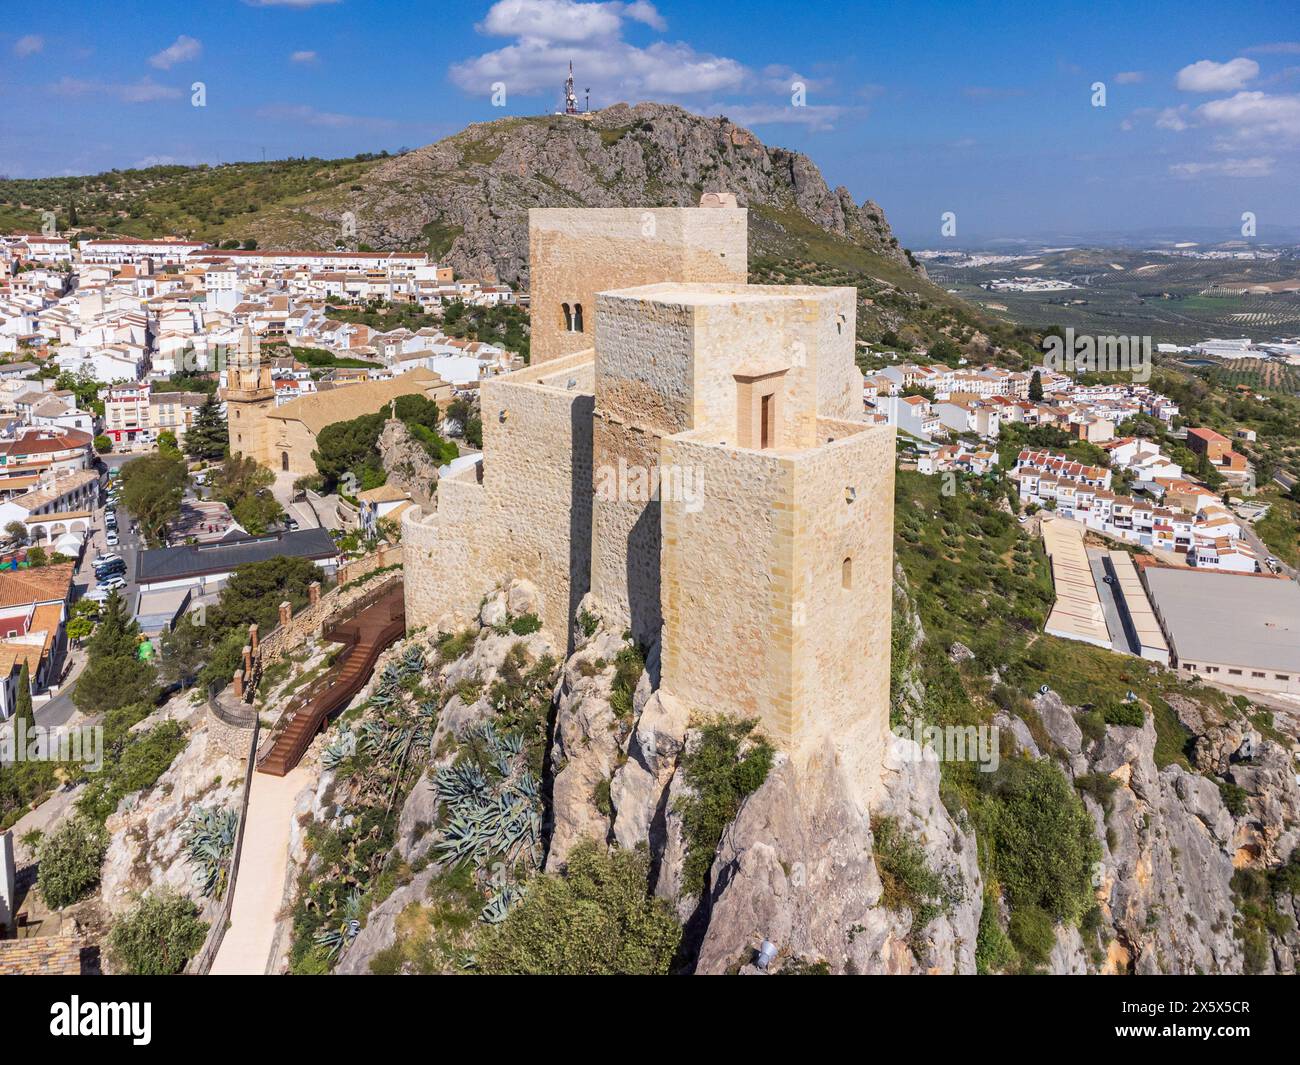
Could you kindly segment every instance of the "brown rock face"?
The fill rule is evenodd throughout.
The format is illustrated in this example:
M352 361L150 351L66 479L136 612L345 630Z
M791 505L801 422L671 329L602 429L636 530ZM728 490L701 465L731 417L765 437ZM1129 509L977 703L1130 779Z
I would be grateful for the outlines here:
M372 169L345 193L333 189L260 220L254 228L268 241L331 247L338 243L345 213L356 219L356 240L384 250L428 249L462 275L526 284L528 265L527 210L532 207L696 206L702 192L728 190L751 212L751 248L758 253L809 223L898 265L909 265L879 206L869 200L857 206L846 188L830 189L816 165L803 154L765 146L755 135L722 117L701 117L674 106L642 103L608 106L586 122L560 116L516 117L472 125L458 134L390 160Z

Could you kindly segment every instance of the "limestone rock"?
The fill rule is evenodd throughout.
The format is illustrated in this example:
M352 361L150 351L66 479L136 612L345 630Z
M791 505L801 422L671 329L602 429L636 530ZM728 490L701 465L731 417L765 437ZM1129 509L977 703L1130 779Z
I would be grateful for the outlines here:
M538 591L533 583L525 579L519 579L511 582L507 591L507 606L510 614L516 617L538 613L539 607Z
M951 914L933 920L912 942L909 914L890 912L879 905L882 889L873 854L873 838L867 814L851 801L852 790L829 747L801 773L787 760L779 758L762 787L745 801L734 823L725 831L713 868L706 927L698 950L697 973L725 972L749 960L764 937L776 944L782 957L827 962L832 972L972 972L982 894L973 836L950 820L938 797L938 768L911 740L897 740L898 757L885 776L885 793L878 811L897 817L904 830L918 834L930 862L953 880L959 899Z
M378 448L383 467L388 474L387 483L408 492L415 503L426 508L433 508L439 465L403 422L390 418L385 424L379 437Z
M527 210L532 207L697 206L701 190L733 192L739 206L751 208L751 240L759 249L788 245L791 237L782 224L753 208L793 209L828 232L924 277L894 236L881 208L870 199L857 206L845 188L831 189L808 156L764 145L754 134L722 117L702 117L672 105L644 103L607 106L582 123L544 116L523 121L476 123L454 136L385 161L361 177L350 192L307 197L292 214L255 220L252 232L264 245L333 247L344 211L356 217L358 239L383 250L427 245L431 233L440 234L434 253L463 276L491 276L528 287Z
M219 905L215 898L204 899L193 878L194 869L184 854L182 825L196 806L239 808L245 764L225 753L205 724L190 733L187 745L153 787L123 802L105 824L111 838L101 874L100 896L105 913L116 915L131 909L138 895L152 888L169 887L194 899L209 920Z

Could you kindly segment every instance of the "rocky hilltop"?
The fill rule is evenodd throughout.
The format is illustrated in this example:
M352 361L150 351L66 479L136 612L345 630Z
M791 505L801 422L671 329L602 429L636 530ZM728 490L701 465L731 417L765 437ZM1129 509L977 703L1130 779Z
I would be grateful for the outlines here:
M382 249L427 248L465 276L493 276L507 283L527 284L527 210L539 207L695 206L703 191L730 190L751 213L751 256L788 254L812 235L832 239L867 264L924 277L893 235L881 209L869 200L857 205L845 187L831 189L812 160L800 153L764 145L755 134L723 117L703 117L668 104L617 104L597 112L589 119L555 116L513 117L473 125L448 138L383 162L351 183L263 212L252 226L264 246L281 242L330 248L341 241L346 216L356 219L355 241Z

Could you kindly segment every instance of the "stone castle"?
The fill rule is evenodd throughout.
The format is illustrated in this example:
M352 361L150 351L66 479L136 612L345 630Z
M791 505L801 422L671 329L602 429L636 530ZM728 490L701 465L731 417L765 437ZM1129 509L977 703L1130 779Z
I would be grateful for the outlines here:
M482 382L483 462L440 481L433 511L409 510L403 520L407 625L452 630L504 579L527 578L538 588L541 620L553 635L572 646L575 614L583 600L616 632L626 628L643 645L660 640L659 691L697 714L756 717L771 740L797 760L838 758L864 804L874 793L888 735L892 570L894 430L864 422L862 379L854 360L856 291L851 288L747 285L747 213L727 194L706 194L699 208L530 210L532 365Z

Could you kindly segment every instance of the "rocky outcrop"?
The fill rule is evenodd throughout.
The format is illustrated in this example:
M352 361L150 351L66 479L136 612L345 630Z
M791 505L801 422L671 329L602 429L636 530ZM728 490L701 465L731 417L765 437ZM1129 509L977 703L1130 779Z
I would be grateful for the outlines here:
M252 231L266 242L334 247L346 212L356 219L356 239L381 249L430 248L462 276L492 277L526 286L528 273L527 210L534 207L696 206L702 190L734 192L740 205L751 208L751 244L764 253L788 241L800 218L881 258L917 271L895 238L879 206L870 200L857 205L844 187L830 189L814 162L801 153L766 146L751 132L722 117L705 117L668 104L613 104L584 122L551 115L511 118L471 125L460 133L379 164L345 190L333 190L295 202L292 210L274 211L254 221Z
M1102 738L1087 742L1076 720L1078 711L1050 692L1035 699L1033 705L1063 767L1077 779L1087 774L1085 802L1096 823L1103 856L1094 880L1103 920L1100 933L1092 936L1089 971L1153 973L1242 972L1245 965L1242 943L1235 930L1238 909L1232 877L1238 868L1275 866L1285 861L1300 840L1300 799L1287 751L1260 739L1250 726L1223 713L1210 701L1175 695L1168 700L1186 726L1204 731L1193 743L1197 752L1213 752L1205 767L1221 769L1224 783L1242 789L1240 813L1231 812L1215 779L1177 764L1156 766L1157 732L1150 712L1141 727L1108 726ZM1074 971L1076 953L1059 943L1053 955L1053 971ZM1273 944L1278 957L1291 956L1295 945L1284 937Z
M151 889L170 887L193 898L209 921L216 912L219 900L204 897L194 881L194 868L185 858L182 826L195 807L231 807L238 811L246 763L227 754L205 724L191 732L188 743L152 789L126 797L105 824L111 838L101 875L100 897L104 911L115 916L131 909L139 895Z
M881 905L883 888L875 859L870 819L850 799L851 792L830 750L801 774L784 759L747 801L720 844L713 868L706 927L698 950L697 973L725 972L750 959L765 938L777 946L779 959L826 963L833 973L972 973L983 892L973 834L953 822L940 802L938 763L923 758L915 742L896 739L883 797L874 812L896 818L904 832L921 840L928 864L953 887L953 901L945 913L914 931L909 910L893 911Z
M383 465L388 477L387 483L408 492L415 503L424 508L433 508L439 465L404 423L396 419L389 419L380 434L378 448Z

